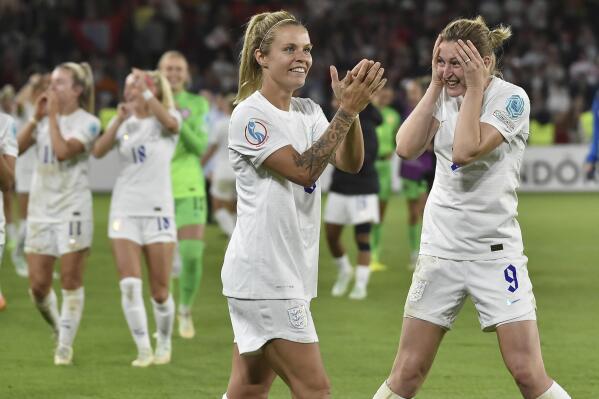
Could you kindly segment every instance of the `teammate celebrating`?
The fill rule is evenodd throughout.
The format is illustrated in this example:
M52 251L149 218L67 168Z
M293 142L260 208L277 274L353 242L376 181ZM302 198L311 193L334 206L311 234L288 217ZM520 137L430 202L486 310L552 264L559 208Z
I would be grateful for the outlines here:
M0 191L5 192L10 190L14 182L14 171L17 153L18 153L16 139L16 127L14 119L10 116L0 112ZM0 267L4 250L5 236L5 222L4 213L0 214ZM0 312L6 307L6 301L0 289ZM0 195L0 201L3 199Z
M92 114L94 107L93 78L91 69L87 63L80 64L69 62L58 65L52 73L49 89L37 99L33 116L20 131L18 136L19 152L23 153L35 143L37 159L31 187L27 218L27 232L25 244L31 291L35 304L44 318L58 334L58 345L55 352L54 361L56 365L68 365L72 363L73 351L72 347L82 314L84 301L83 274L85 260L91 245L93 231L92 200L88 176L88 153L100 130L99 120ZM52 287L53 266L57 258L60 258L63 301L59 318L56 296Z
M303 86L312 63L310 38L305 27L287 11L255 14L247 24L241 58L237 106L232 114L229 132L229 154L236 176L238 196L238 219L226 252L222 271L223 293L227 298L235 338L230 381L224 399L265 398L276 375L280 375L296 398L329 398L329 384L321 359L316 332L310 311L310 301L316 294L320 215L320 187L318 179L329 162L346 171L356 173L362 166L364 151L361 129L357 115L370 101L371 96L385 83L379 63L364 60L340 83L335 68L331 67L332 85L340 106L330 125L319 106L310 100L292 97L293 92Z
M171 169L178 243L176 260L180 261L178 319L179 333L182 338L193 338L195 334L191 313L193 303L200 286L203 268L204 232L207 215L207 208L204 175L199 162L199 158L206 147L208 137L205 127L204 120L209 107L208 102L204 97L187 92L184 87L190 83L189 68L185 57L177 51L169 51L164 53L159 62L159 70L169 81L174 95L174 99L183 119L180 135L172 160Z
M516 189L519 183L519 170L529 130L530 103L524 90L497 77L495 51L512 33L505 27L489 30L482 18L460 19L449 23L438 37L434 46L432 62L432 80L424 96L400 128L397 135L397 153L403 158L414 158L423 153L433 138L437 161L435 180L425 210L420 254L406 302L399 350L390 376L375 395L374 399L413 398L420 387L431 365L445 332L450 329L467 296L472 296L483 331L496 331L502 356L523 396L528 399L564 399L570 397L559 385L548 377L544 368L536 319L535 301L527 269L520 229L516 219L517 209Z
M124 96L125 102L119 104L117 116L112 120L106 131L96 142L93 149L94 156L102 157L116 144L123 167L116 181L112 196L108 231L120 279L123 311L138 350L138 356L131 364L136 367L146 367L152 364L165 364L171 361L171 338L174 319L174 301L169 292L169 282L176 237L170 171L170 161L176 145L182 118L175 109L169 84L159 72L147 72L135 69L126 79ZM142 296L141 263L142 251L149 270L150 289L157 330L157 351L153 354L148 331L147 317Z

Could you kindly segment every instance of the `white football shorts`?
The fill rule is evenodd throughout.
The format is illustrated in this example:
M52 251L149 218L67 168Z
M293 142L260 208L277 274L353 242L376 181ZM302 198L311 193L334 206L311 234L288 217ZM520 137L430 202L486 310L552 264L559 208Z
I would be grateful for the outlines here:
M82 220L78 221L71 221L56 223L48 223L27 221L26 235L24 252L60 257L65 254L79 251L91 247L93 232L93 221L89 220Z
M142 217L112 216L109 221L108 232L109 239L126 239L134 242L141 246L161 242L177 242L177 234L175 222L173 217L153 216L155 217Z
M378 198L377 194L355 195L346 195L333 192L329 192L324 214L324 221L327 223L341 225L356 225L366 223L379 223L379 211Z

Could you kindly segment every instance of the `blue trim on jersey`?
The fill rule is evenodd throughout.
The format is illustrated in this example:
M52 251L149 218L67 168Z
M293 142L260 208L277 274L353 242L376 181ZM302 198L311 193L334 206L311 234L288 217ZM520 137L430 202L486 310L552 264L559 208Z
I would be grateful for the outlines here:
M599 161L599 89L595 95L594 100L592 104L593 124L593 135L592 135L590 151L587 157L586 161L589 163L594 163Z

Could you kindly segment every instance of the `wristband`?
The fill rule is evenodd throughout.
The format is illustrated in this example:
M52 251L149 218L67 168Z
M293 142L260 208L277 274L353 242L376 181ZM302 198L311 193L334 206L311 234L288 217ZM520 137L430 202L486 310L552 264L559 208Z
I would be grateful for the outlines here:
M40 122L34 117L36 116L32 116L29 121L29 122L33 124L33 126L38 126L36 125Z
M152 98L154 97L154 95L151 90L147 89L143 91L142 95L145 100L148 101Z

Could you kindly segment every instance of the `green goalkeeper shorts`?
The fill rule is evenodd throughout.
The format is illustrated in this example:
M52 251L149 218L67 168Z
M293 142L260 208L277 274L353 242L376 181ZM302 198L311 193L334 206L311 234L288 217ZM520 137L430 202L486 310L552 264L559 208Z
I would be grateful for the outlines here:
M195 197L188 197L175 199L175 221L178 229L179 228L189 225L205 224L207 219L207 208L206 197L193 196Z
M378 195L380 201L387 201L390 199L392 191L392 168L390 159L386 159L384 160L377 160L375 163L375 167L378 175L380 188Z
M414 180L403 178L401 179L402 185L402 189L403 193L407 199L412 200L416 200L422 196L422 194L426 193L428 188L427 180Z

